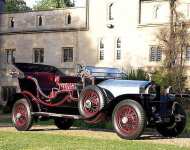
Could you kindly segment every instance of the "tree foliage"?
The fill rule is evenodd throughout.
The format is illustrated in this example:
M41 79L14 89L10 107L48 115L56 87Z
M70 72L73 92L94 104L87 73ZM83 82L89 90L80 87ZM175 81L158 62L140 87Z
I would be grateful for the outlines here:
M5 0L5 2L6 2L4 11L9 12L13 12L26 11L31 10L31 8L27 6L25 1L23 0Z
M175 91L177 92L181 92L184 90L186 78L185 73L186 75L185 64L185 55L186 49L189 44L189 41L190 37L188 31L188 26L185 22L183 16L183 15L176 11L176 0L170 0L170 23L169 27L165 27L161 29L157 35L157 39L162 48L163 53L165 57L161 68L153 74L153 80L154 80L160 84L165 87L168 86L172 86Z
M34 7L35 10L44 10L58 8L71 7L75 5L69 0L41 0L39 1L38 1L36 5Z

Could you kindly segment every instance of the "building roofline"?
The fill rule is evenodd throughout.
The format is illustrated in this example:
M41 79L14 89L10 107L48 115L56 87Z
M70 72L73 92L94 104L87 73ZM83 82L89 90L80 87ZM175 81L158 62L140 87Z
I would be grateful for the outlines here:
M0 14L11 14L24 13L37 12L43 12L50 11L63 10L75 9L82 8L86 8L86 6L82 7L71 7L59 8L51 9L37 10L31 10L23 11L13 12L9 12L3 11L5 12L0 12Z
M88 27L84 27L80 28L70 28L66 29L64 28L50 29L36 30L30 30L16 31L4 32L0 32L0 35L8 35L23 34L30 34L45 33L49 33L64 32L72 32L83 31L87 31L89 30Z

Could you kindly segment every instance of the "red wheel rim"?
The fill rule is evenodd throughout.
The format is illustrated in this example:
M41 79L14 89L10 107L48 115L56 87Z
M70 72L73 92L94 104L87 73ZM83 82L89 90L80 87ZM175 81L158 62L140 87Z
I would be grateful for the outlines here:
M126 105L127 106L120 107L116 113L116 122L119 130L121 134L125 135L129 135L133 134L136 130L137 131L139 124L139 120L138 115L136 111L133 107Z
M83 96L82 103L84 113L86 117L92 117L98 113L100 109L100 98L97 92L93 90L86 90Z
M28 114L26 106L23 104L18 104L15 106L15 110L13 116L15 124L17 127L22 127L26 125L28 121Z

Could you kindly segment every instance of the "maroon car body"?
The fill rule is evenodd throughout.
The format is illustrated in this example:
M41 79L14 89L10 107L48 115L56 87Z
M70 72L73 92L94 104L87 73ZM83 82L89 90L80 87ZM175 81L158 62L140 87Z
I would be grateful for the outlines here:
M118 135L122 138L129 139L134 139L138 138L146 127L156 128L163 136L171 137L179 135L185 127L186 119L186 115L183 109L172 94L161 95L159 86L150 81L138 81L122 80L123 75L122 72L115 68L79 67L78 72L75 76L68 76L64 74L58 69L52 66L36 64L18 63L14 63L15 69L11 72L12 76L17 77L20 85L20 91L13 95L7 103L7 106L12 109L12 118L13 124L17 130L24 131L29 130L32 125L33 121L41 120L49 118L54 119L56 126L61 129L69 129L72 125L74 120L79 119L83 120L87 123L92 124L96 124L108 120L112 120L113 126Z

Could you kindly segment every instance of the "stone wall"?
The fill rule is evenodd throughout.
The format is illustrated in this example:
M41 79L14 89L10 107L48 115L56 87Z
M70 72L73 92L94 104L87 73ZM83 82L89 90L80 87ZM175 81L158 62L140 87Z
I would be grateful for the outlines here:
M2 50L11 48L16 49L16 62L33 62L33 48L44 48L45 54L45 64L55 65L59 68L66 69L70 72L75 69L74 68L77 63L85 65L105 66L114 67L119 67L125 70L128 70L132 68L143 68L147 70L152 70L156 67L161 65L162 62L149 62L150 46L159 44L155 37L159 29L168 25L169 9L168 1L163 0L153 1L143 1L140 5L138 0L134 0L132 3L131 0L120 0L116 1L110 0L89 0L87 3L87 8L82 7L47 11L38 11L22 13L13 13L0 15L3 19L1 25L0 38L2 42L1 48ZM74 47L74 62L64 63L61 61L62 53L62 47ZM183 0L178 3L177 9L181 11L188 20L189 10L190 6L188 1ZM121 60L116 60L116 42L118 38L121 38ZM100 39L104 40L104 46L105 59L100 61L99 57L100 52L99 47ZM109 21L109 5L113 3L113 12L114 19ZM72 18L72 22L69 26L65 24L65 19L68 14L71 14ZM8 23L11 17L13 17L15 22L15 28L10 28ZM38 22L37 20L38 16L42 16L43 22L43 26L38 26ZM189 66L189 61L185 62ZM110 25L114 26L110 29Z
M41 32L46 31L46 32L50 31L54 32L56 31L75 30L86 29L86 9L83 7L79 8L60 9L45 11L37 11L13 13L5 13L0 15L3 21L0 24L0 34L5 34L18 33L16 34L31 32L29 33L36 32ZM70 13L71 19L71 24L67 24L67 17ZM42 20L42 25L39 26L39 16L41 16ZM11 19L13 19L14 23L14 27L11 27Z

